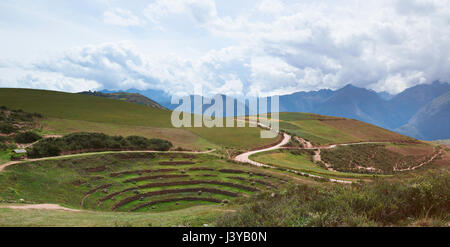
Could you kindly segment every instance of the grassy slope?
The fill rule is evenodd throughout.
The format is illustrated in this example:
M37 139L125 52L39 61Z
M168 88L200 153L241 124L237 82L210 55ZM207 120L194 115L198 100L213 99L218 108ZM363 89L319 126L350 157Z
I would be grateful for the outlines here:
M148 137L157 137L166 138L183 147L188 148L199 147L204 148L216 145L235 148L248 149L269 144L276 141L272 139L260 139L260 129L254 128L191 128L177 129L173 128L170 121L171 117L171 111L158 109L121 101L99 97L51 91L26 89L8 89L2 88L0 92L0 104L15 109L19 108L29 112L38 112L49 118L43 122L45 130L62 133L66 133L83 130L103 132L110 134L138 134Z
M353 173L334 172L327 170L312 162L310 157L306 154L300 155L294 155L287 151L275 151L273 152L266 152L253 155L250 157L256 161L261 162L267 164L271 164L279 167L292 169L304 172L327 177L334 178L356 178L373 177L372 175Z
M156 213L146 212L140 213L104 212L96 212L90 211L74 212L47 210L22 210L3 208L1 206L11 206L11 204L0 204L0 226L19 226L21 227L26 226L33 227L40 226L63 227L74 226L78 227L125 226L137 226L141 227L152 226L164 226L168 227L176 225L195 226L203 226L203 224L211 224L217 216L230 209L226 206L215 205L197 206L170 212L160 212Z
M200 202L189 202L181 201L156 205L158 209L146 208L135 213L110 212L112 206L120 200L134 195L133 190L116 196L116 201L108 200L98 205L98 199L105 197L103 191L98 191L85 198L83 207L88 209L81 212L67 212L44 210L23 210L2 208L2 206L10 206L15 204L1 203L2 200L18 202L22 198L28 203L54 203L71 208L80 209L81 202L88 191L101 185L110 183L114 185L108 188L109 193L149 183L178 181L191 179L167 178L150 181L140 181L135 184L123 182L124 180L141 176L154 175L158 173L140 175L136 173L110 177L111 172L133 171L147 169L174 168L179 169L170 174L180 174L181 169L186 169L188 175L195 180L211 180L228 182L255 187L261 190L268 190L264 184L251 185L247 179L263 180L281 186L279 178L290 179L282 173L274 170L265 170L254 167L235 164L219 159L213 155L197 155L193 160L197 164L177 166L160 165L159 161L168 161L169 157L165 155L150 159L146 156L140 158L124 154L112 155L106 152L102 154L88 154L74 155L69 158L56 157L44 161L32 162L8 167L0 174L0 226L146 226L150 225L155 226L187 225L200 226L205 223L211 224L217 216L227 210L234 209L234 206ZM141 193L166 189L198 187L214 188L251 195L255 193L224 185L205 185L176 185L139 189ZM126 211L141 203L166 198L185 196L196 196L196 193L182 193L172 195L154 196L143 202L135 201L122 206L118 211ZM225 168L251 172L256 175L216 172ZM204 167L215 168L217 171L190 171L188 167ZM203 197L222 198L235 200L222 195L203 193ZM106 171L87 172L86 168L92 168L106 166ZM258 173L274 174L277 178L262 177ZM74 183L77 181L89 182L90 186ZM172 161L187 160L177 155ZM248 181L232 179L230 177L242 177ZM207 177L203 174L215 174L215 177ZM93 178L103 177L99 180Z
M280 113L280 128L286 130L310 141L318 145L325 145L335 143L361 142L368 141L404 141L411 140L411 138L387 130L373 125L362 122L356 120L325 116L307 113Z
M218 172L219 169L232 169L256 173L261 172L259 168L234 164L218 159L212 155L198 155L192 160L197 164L177 166L162 165L158 162L170 160L167 155L156 155L152 159L150 153L140 159L134 156L138 154L92 154L90 155L75 155L69 158L55 158L43 161L31 162L7 167L0 175L0 200L11 200L16 201L22 198L31 203L55 203L74 208L80 208L82 200L88 191L101 185L112 184L113 186L108 189L110 193L139 185L158 182L188 181L192 180L206 180L223 181L250 186L249 182L227 178L231 176L239 176L247 180L252 178L248 174L235 174ZM116 201L108 200L98 206L97 200L106 196L101 190L84 199L84 207L97 210L110 211L113 205L122 199L135 195L131 191L115 197ZM253 194L253 192L243 191L238 188L226 186L212 185L173 185L162 187L156 187L139 190L143 193L149 191L178 188L197 187L216 188L240 193ZM186 178L169 178L140 181L135 184L123 181L127 179L153 175L180 174L181 169L185 169L185 174L190 176ZM109 173L150 169L164 169L172 168L178 170L160 174L156 172L141 174L135 173L113 177ZM279 180L272 178L265 178L255 174L253 178L263 180L276 184ZM213 171L192 171L188 169L193 167L206 167L216 169ZM87 172L87 168L105 167L105 171ZM173 205L165 205L157 208L163 210L172 209ZM265 190L265 186L260 184L251 185L261 190ZM120 211L131 209L133 205L125 205ZM188 160L178 155L173 161ZM205 177L204 174L214 174L214 177ZM221 195L212 195L212 197L221 197ZM185 206L181 202L178 208ZM171 154L172 158L176 154Z
M218 226L227 227L252 227L256 226L277 227L281 226L288 227L317 226L321 227L330 226L447 226L450 219L450 189L448 185L450 181L450 173L444 173L436 171L419 176L401 177L394 180L390 179L376 180L372 183L361 186L344 186L336 185L318 189L305 186L290 187L285 194L273 197L267 196L261 200L255 200L249 199L247 204L234 214L228 214L218 220Z

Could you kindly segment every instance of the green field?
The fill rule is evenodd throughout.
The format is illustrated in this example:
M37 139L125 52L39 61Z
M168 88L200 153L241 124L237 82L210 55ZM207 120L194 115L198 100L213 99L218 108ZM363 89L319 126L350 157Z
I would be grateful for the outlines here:
M373 178L373 175L353 173L336 172L327 170L323 168L311 161L311 156L306 154L297 155L292 153L288 151L272 151L270 152L259 153L251 156L251 159L266 164L270 164L278 167L287 168L303 172L326 177L331 178Z
M62 205L72 208L79 208L98 211L163 211L178 210L198 205L220 204L224 200L232 200L237 197L254 194L259 191L276 190L286 181L287 177L280 173L276 175L267 171L262 171L255 167L239 165L221 160L212 155L195 155L160 153L102 153L104 154L76 155L66 158L53 158L42 161L24 163L7 167L0 175L0 200L17 201L22 198L28 203L53 203ZM136 209L134 207L155 201L154 205ZM191 201L182 198L197 198L199 201ZM180 199L168 202L163 200L178 198ZM187 164L176 164L176 162L184 162ZM131 200L123 204L121 202L129 199ZM215 199L209 201L202 198ZM197 191L203 191L200 195ZM136 197L140 195L145 198Z
M82 131L101 132L108 134L133 135L140 135L150 138L154 137L167 139L176 145L188 149L202 149L219 147L245 150L267 145L277 141L273 139L260 139L260 128L205 128L189 128L175 129L171 124L171 111L149 107L127 102L100 97L52 91L25 89L13 89L1 88L0 93L0 104L12 109L21 109L27 112L36 112L41 114L46 118L42 122L43 130L47 133L63 134Z
M413 139L370 124L355 120L308 113L280 113L280 129L287 131L289 133L296 135L309 141L316 145L326 145L339 143L362 142L373 141L371 142L380 141L405 142L415 141Z
M144 153L134 152L123 153L103 152L71 155L66 157L54 157L39 161L22 163L7 167L0 175L0 225L5 226L158 226L185 225L200 226L204 224L211 224L219 215L236 207L233 202L238 199L256 195L261 192L279 192L290 180L299 182L307 180L314 184L314 180L304 178L293 180L291 175L275 170L268 170L250 166L231 163L209 154ZM22 198L26 204L51 203L74 209L81 209L81 212L56 211L31 209L26 210L3 208L2 207L18 204Z
M9 206L17 204L4 204L0 203L0 226L21 227L36 227L40 226L63 227L126 227L130 226L137 227L160 226L162 227L181 226L192 226L197 227L206 224L212 225L217 217L225 212L232 210L229 206L214 205L200 206L196 206L179 210L167 212L145 212L141 213L111 212L100 212L88 211L74 212L54 210L23 210L4 208L1 206Z
M11 150L8 150L4 151L0 151L0 164L5 163L9 161L10 161L11 154Z

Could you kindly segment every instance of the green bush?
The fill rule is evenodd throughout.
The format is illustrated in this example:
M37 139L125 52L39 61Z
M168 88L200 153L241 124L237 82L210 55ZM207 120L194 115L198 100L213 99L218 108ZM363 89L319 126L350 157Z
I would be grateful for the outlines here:
M10 142L11 141L11 137L7 136L0 136L0 143Z
M25 132L17 133L14 138L15 142L23 144L26 143L32 143L42 139L42 137L34 132L30 131Z
M0 143L0 151L3 151L8 150L10 145L8 145L4 143Z
M381 180L368 184L345 186L340 185L319 189L306 186L295 186L288 189L286 193L273 198L266 195L261 198L251 199L242 209L235 213L226 215L218 219L217 226L376 226L399 225L409 225L418 220L429 218L439 219L442 225L446 225L449 219L450 211L450 173L439 174L435 172L426 175L405 181L396 182Z
M15 153L11 155L10 159L13 160L19 160L23 158L25 158L26 154L17 154Z
M9 134L14 132L18 129L13 125L9 123L1 122L0 123L0 132L5 134Z
M61 138L49 138L41 141L28 150L28 156L34 158L52 156L56 156L64 152L72 151L95 150L112 150L116 149L127 150L150 150L167 151L173 146L169 141L158 139L149 139L137 136L130 136L125 138L121 136L111 136L101 133L81 133L75 133L67 135Z

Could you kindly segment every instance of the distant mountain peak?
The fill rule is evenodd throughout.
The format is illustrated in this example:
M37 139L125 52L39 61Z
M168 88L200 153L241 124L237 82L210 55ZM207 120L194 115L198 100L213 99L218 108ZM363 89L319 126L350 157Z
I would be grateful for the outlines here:
M343 87L340 89L351 88L359 88L350 83L349 83L347 84Z

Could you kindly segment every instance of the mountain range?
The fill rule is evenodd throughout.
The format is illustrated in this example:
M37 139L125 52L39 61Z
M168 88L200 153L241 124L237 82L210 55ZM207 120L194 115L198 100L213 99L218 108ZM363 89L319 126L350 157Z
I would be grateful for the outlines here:
M307 112L355 119L369 123L413 137L425 140L444 139L450 139L450 83L436 81L429 84L422 84L409 88L398 94L392 95L386 92L378 92L349 84L338 90L323 89L317 91L299 92L279 96L280 106L280 112ZM129 93L138 93L150 98L168 109L174 109L178 106L170 103L171 96L161 90L144 90L130 89L125 91ZM245 102L246 114L248 113L248 102ZM101 92L111 93L115 91L105 90ZM236 100L235 109L237 104L244 104ZM202 114L208 106L202 108ZM192 108L191 112L199 113ZM191 96L191 100L196 97L202 96Z

